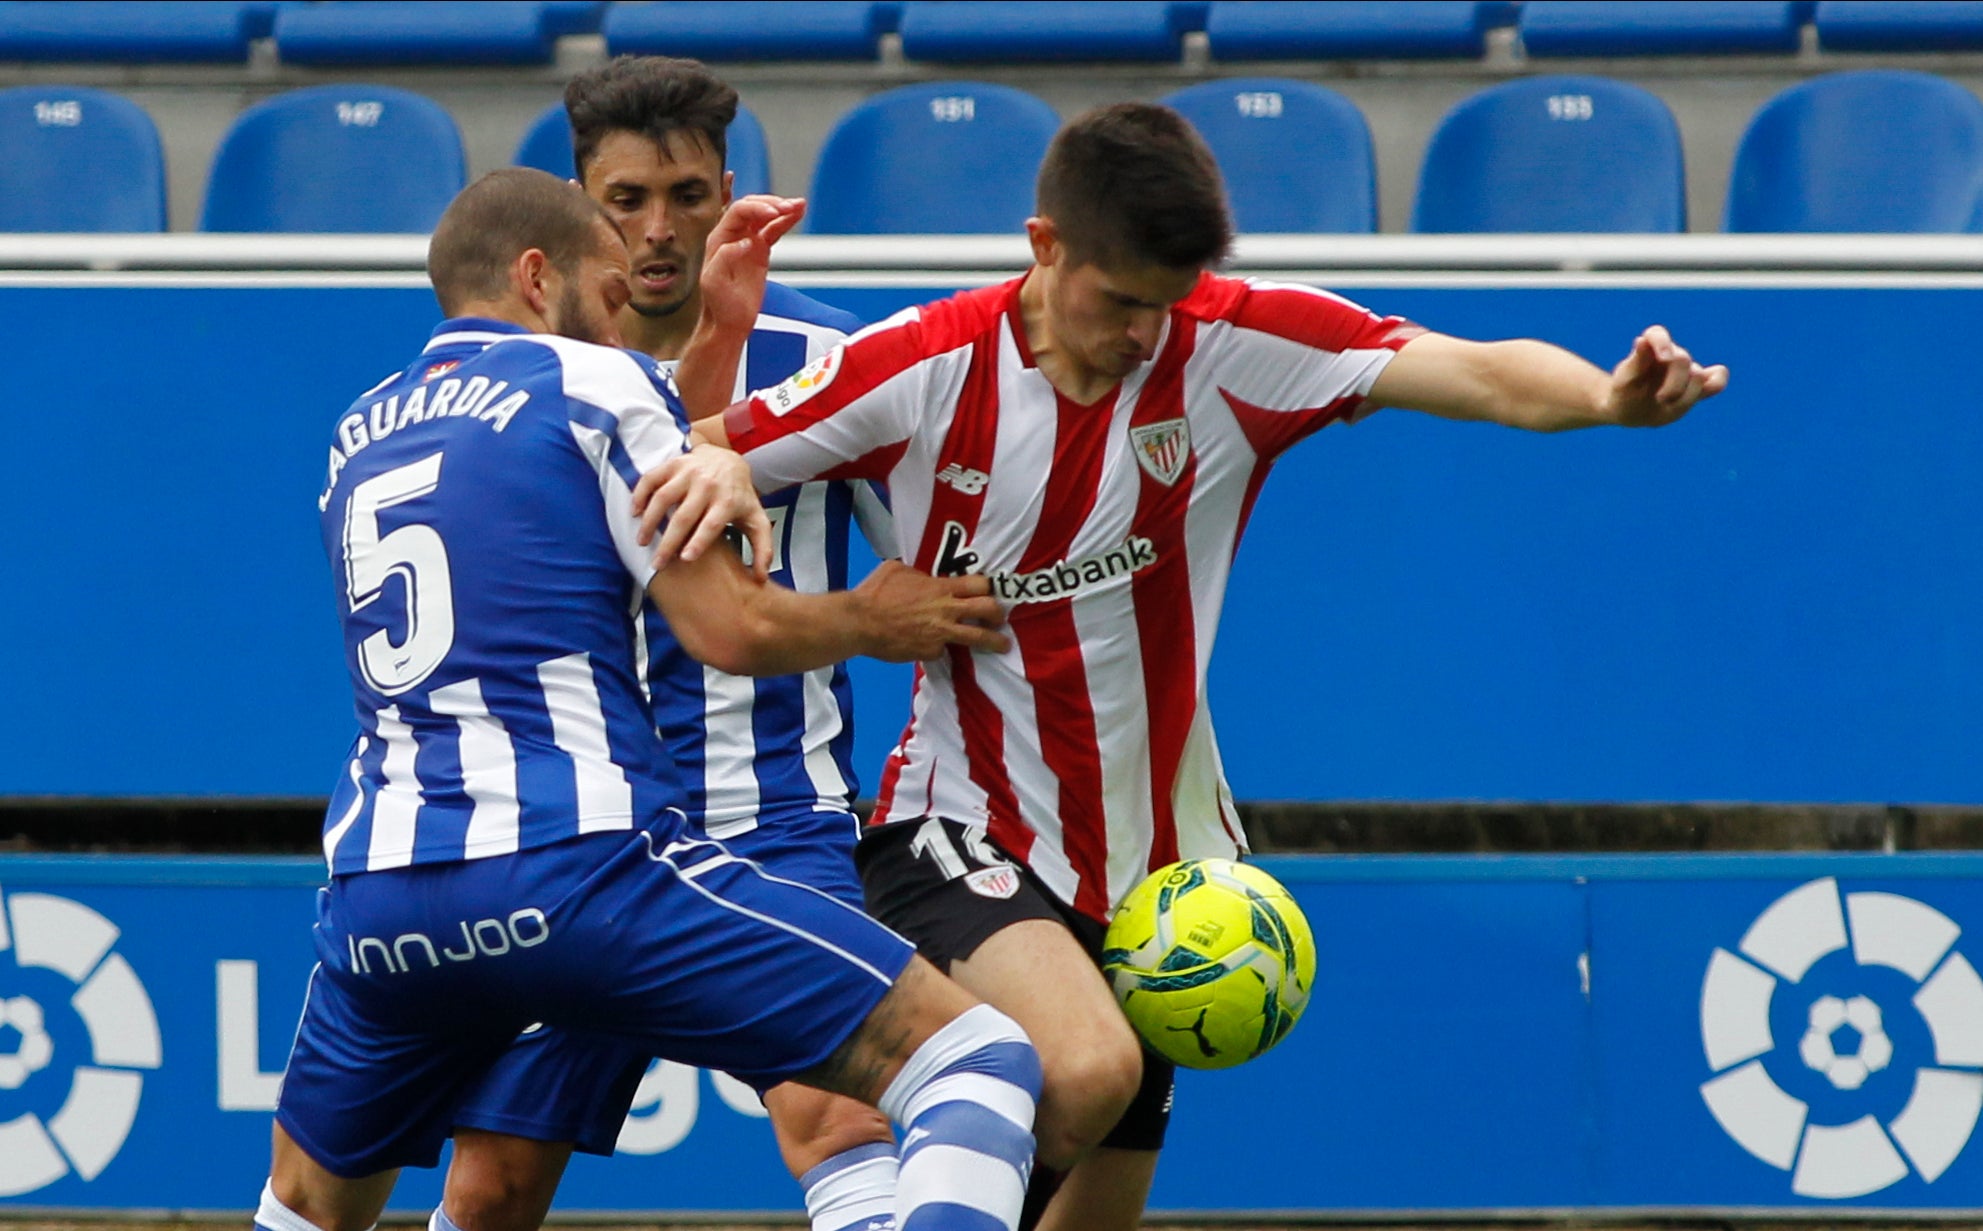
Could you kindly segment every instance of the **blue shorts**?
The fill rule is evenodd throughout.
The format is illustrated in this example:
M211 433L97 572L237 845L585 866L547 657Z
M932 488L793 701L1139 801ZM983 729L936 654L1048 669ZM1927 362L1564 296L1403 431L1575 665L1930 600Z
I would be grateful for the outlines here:
M606 1036L641 1053L728 1072L763 1089L822 1064L881 1001L914 952L908 943L836 897L768 873L712 841L687 837L665 820L652 831L590 835L508 856L340 876L319 896L318 959L279 1100L277 1119L308 1155L335 1174L355 1178L400 1166L434 1166L464 1097L533 1022Z
M549 1142L572 1142L580 1152L610 1156L653 1053L624 1039L595 1033L548 1028L521 1036L484 1074L457 1109L454 1125ZM862 888L852 859L861 824L854 814L805 808L784 808L761 815L755 827L740 833L719 825L723 845L735 856L754 861L775 877L799 882L827 893L857 910L863 908Z

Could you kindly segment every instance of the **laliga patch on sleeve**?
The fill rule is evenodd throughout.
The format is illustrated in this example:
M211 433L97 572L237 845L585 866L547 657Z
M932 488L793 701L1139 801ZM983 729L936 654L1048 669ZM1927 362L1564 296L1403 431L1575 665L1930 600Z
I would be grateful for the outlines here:
M1021 884L1021 878L1016 868L1008 864L984 868L968 873L964 879L968 888L978 895L995 899L1009 899L1017 893Z
M838 372L842 351L836 347L807 365L785 381L762 395L767 407L774 416L782 417L803 404L831 384Z

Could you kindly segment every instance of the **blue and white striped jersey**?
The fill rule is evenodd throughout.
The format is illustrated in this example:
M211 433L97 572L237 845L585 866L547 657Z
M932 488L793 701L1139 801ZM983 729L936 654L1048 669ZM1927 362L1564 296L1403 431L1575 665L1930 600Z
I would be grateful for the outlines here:
M656 720L688 788L689 807L713 836L727 837L753 829L759 812L791 807L848 811L859 787L852 761L852 697L844 665L786 677L754 679L725 675L686 656L651 603L642 612ZM856 521L878 557L897 555L892 522L878 490L867 483L811 482L763 498L776 534L772 578L803 592L846 588L850 522ZM736 397L778 384L862 326L855 317L772 283L739 367Z
M654 731L636 660L635 597L652 575L647 550L635 544L630 491L640 472L685 449L687 425L652 360L490 320L463 318L443 322L415 363L362 396L336 423L320 510L360 729L329 805L323 846L333 874L480 858L529 849L587 833L629 829L682 802L685 790Z

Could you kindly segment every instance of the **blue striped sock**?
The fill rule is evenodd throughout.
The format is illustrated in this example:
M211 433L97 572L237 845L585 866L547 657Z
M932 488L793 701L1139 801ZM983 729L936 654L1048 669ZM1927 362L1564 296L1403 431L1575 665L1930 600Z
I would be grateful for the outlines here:
M1031 1129L1042 1077L1037 1054L1016 1023L988 1005L977 1005L931 1036L910 1058L882 1098L880 1108L903 1127L896 1209L899 1231L1014 1231L1021 1211L1034 1147Z
M871 1143L842 1152L800 1176L812 1231L895 1231L894 1207L898 1166L893 1143Z

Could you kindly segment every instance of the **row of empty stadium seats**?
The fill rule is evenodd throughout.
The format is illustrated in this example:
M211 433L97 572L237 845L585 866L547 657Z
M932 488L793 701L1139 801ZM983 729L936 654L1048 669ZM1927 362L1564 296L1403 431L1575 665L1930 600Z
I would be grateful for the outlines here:
M1687 229L1680 132L1664 103L1639 87L1601 77L1543 76L1506 81L1461 101L1432 133L1418 183L1411 229L1423 232L1677 232ZM1813 78L1783 91L1757 112L1737 149L1724 221L1729 231L1963 232L1983 230L1983 103L1967 90L1927 73L1871 69ZM200 227L209 232L378 232L428 230L467 177L461 135L447 111L421 95L390 87L334 85L294 90L249 107L226 133L214 157ZM818 154L807 227L823 234L1014 231L1032 211L1034 174L1060 118L1045 102L1009 85L943 81L876 94L841 117ZM1375 166L1368 124L1354 103L1318 84L1269 77L1210 80L1165 97L1202 131L1225 172L1238 226L1246 232L1369 232L1376 228ZM146 112L126 99L96 89L36 86L0 91L0 231L157 231L165 228L165 173L159 136ZM515 161L568 177L573 164L562 105L552 105L522 137ZM742 110L728 137L739 194L769 189L764 130Z
M1158 62L1179 59L1186 35L1201 32L1214 60L1479 57L1493 28L1513 26L1528 56L1623 56L1793 53L1811 24L1819 47L1829 51L1945 51L1983 48L1983 3L1978 0L1436 0L969 0L669 0L611 4L590 0L21 0L0 5L0 61L243 62L256 38L272 38L282 61L302 65L446 63L549 64L559 36L600 30L610 52L683 55L719 60L871 60L887 34L897 34L907 59L946 62L1069 60Z

